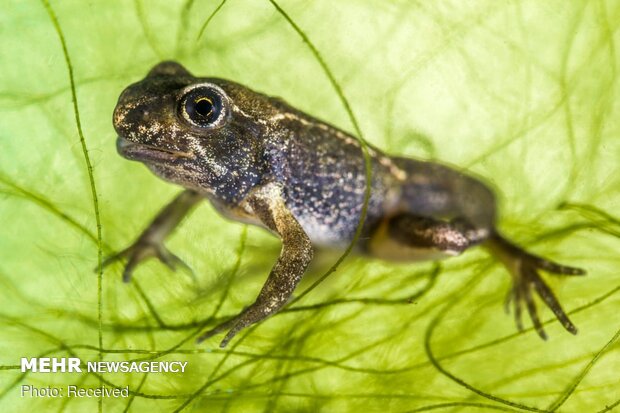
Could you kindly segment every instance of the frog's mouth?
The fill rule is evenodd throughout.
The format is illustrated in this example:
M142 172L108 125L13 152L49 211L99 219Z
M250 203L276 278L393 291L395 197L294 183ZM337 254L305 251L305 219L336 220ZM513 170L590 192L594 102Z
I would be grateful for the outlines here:
M188 159L193 157L190 153L161 148L146 144L134 142L120 136L118 136L116 144L118 153L126 159L149 163L155 163L168 164L177 162L183 159Z

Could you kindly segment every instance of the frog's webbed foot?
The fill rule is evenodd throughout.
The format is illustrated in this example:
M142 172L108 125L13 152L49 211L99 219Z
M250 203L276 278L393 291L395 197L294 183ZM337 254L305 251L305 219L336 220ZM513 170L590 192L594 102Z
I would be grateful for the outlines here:
M542 326L534 299L534 292L549 307L566 330L573 334L577 334L577 329L566 314L554 294L540 276L539 271L545 271L553 274L573 276L587 274L584 270L559 264L529 253L518 247L496 234L489 240L489 248L504 264L513 278L513 286L507 298L506 307L508 309L511 301L513 305L515 321L518 329L523 331L522 314L523 303L538 334L542 339L546 339L547 335Z
M228 330L227 334L221 342L219 347L225 347L228 343L239 331L276 313L288 302L293 292L303 275L313 256L313 249L308 236L292 214L286 207L281 196L280 188L275 184L268 184L251 195L247 201L248 205L259 219L269 228L280 236L282 240L282 248L278 259L272 269L269 276L254 303L244 309L241 313L200 336L197 341L201 342L221 332Z
M102 263L102 268L120 260L127 260L123 273L123 281L129 282L133 272L139 263L153 256L173 270L180 266L193 275L191 268L165 247L164 240L174 229L187 214L203 197L193 190L185 190L166 206L159 213L133 244L123 250L108 257Z
M270 308L262 304L254 304L244 310L239 314L231 319L222 323L214 328L201 335L196 341L199 343L222 332L227 331L226 335L219 345L222 348L226 347L235 335L245 328L260 321L261 321L277 311L288 300L284 300L277 308Z

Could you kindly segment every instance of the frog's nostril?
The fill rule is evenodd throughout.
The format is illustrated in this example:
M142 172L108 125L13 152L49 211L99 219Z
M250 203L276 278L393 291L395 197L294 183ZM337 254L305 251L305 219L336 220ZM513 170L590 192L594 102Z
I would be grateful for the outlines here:
M151 111L144 107L138 107L132 110L128 117L130 118L133 123L140 125L148 124L151 120L152 116Z

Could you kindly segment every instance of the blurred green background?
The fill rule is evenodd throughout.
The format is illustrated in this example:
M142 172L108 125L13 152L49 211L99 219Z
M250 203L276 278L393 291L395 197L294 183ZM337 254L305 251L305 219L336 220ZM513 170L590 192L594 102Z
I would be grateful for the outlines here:
M531 329L517 335L512 318L501 310L510 277L483 250L477 249L437 266L432 263L395 265L350 256L331 277L285 312L241 336L223 351L217 347L220 336L196 346L194 334L221 318L235 314L255 297L278 253L280 242L262 231L225 221L207 204L200 206L167 243L195 270L196 279L152 261L138 268L133 284L122 284L119 265L107 268L101 280L93 271L98 257L96 222L87 168L77 129L67 66L57 32L43 1L7 0L0 17L0 411L135 411L283 412L530 411L609 411L620 403L618 334L620 237L620 58L620 2L616 0L468 1L341 0L283 1L278 3L316 46L345 94L367 140L392 153L434 159L470 169L495 187L501 202L501 230L534 252L588 270L588 277L568 279L546 277L580 331L576 337L566 333L540 305L551 340L543 343ZM284 99L301 109L348 130L354 130L344 107L310 49L268 0L228 0L198 36L220 1L56 1L51 2L70 57L84 138L92 164L105 254L129 244L154 214L180 190L152 176L142 165L125 161L116 154L110 115L121 90L162 59L177 59L197 75L225 77ZM188 360L186 374L21 374L19 357L60 356L78 355L83 360ZM108 386L130 387L129 399L21 398L20 385L98 387L103 379ZM298 291L310 286L338 256L321 256Z

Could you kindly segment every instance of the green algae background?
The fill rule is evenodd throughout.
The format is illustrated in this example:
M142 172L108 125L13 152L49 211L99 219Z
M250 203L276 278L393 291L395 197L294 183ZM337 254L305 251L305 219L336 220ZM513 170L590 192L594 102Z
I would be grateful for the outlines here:
M0 411L273 412L549 411L578 412L610 411L620 404L620 293L620 83L620 1L407 1L363 0L277 2L322 57L325 65L271 1L52 1L4 1L0 29ZM197 75L222 76L285 99L295 106L352 132L356 129L341 97L345 98L365 140L393 153L438 160L470 169L494 186L501 201L500 228L535 253L589 270L586 278L546 277L580 331L576 337L566 333L539 303L551 339L543 343L529 327L520 334L502 307L510 277L484 250L476 249L445 262L397 265L350 256L326 280L283 313L238 336L224 351L217 348L221 335L197 346L193 340L200 331L237 312L254 299L278 253L279 241L260 230L225 221L208 204L200 205L167 244L195 270L195 277L151 261L139 267L131 284L122 283L120 264L94 273L99 258L127 245L179 189L154 177L142 166L117 156L111 114L120 91L162 59L177 59ZM79 356L83 361L112 360L188 361L186 374L21 374L19 357L60 357ZM130 387L130 398L21 398L20 387L25 384L36 386ZM312 286L339 256L325 253L307 275L297 294Z

